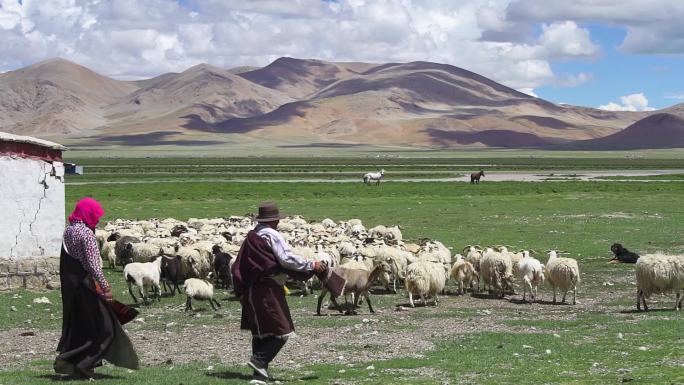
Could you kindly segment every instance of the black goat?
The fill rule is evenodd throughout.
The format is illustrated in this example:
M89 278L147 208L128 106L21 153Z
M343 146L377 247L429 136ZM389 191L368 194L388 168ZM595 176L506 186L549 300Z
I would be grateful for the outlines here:
M134 243L139 243L140 239L136 237L130 236L124 236L116 238L115 248L115 252L117 261L123 267L132 262L133 262L133 258L131 254L131 250L127 245Z
M610 261L613 263L636 263L639 257L639 255L635 253L630 251L622 246L620 243L615 243L611 246L611 250L614 254L614 257Z
M183 284L188 275L183 272L181 264L181 260L180 256L176 256L162 255L160 279L166 293L170 290L171 295L175 295L176 289L180 295L181 292L179 285Z
M230 270L230 262L232 259L231 255L222 251L221 247L218 245L214 245L212 249L212 253L214 256L214 269L217 275L217 287L220 281L220 287L227 289L232 283L232 276Z

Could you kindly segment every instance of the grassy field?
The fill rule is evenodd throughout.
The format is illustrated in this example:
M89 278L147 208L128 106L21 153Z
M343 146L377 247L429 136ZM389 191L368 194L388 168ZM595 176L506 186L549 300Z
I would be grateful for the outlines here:
M467 244L503 244L540 250L563 249L579 260L582 276L577 305L550 305L550 287L541 288L544 302L532 305L519 304L519 295L501 301L481 295L446 295L438 306L396 311L397 306L408 303L404 293L386 295L376 289L374 307L383 311L371 317L363 306L361 315L349 317L315 317L315 298L292 295L289 301L302 339L313 342L309 356L296 355L306 347L293 345L275 365L274 373L281 381L320 384L434 384L453 383L482 384L525 383L601 384L626 382L644 384L684 384L684 343L682 314L671 310L675 298L654 297L653 312L636 314L633 265L608 265L609 247L615 240L640 253L655 251L683 253L682 230L684 223L683 184L677 183L615 182L485 182L479 185L437 182L392 184L368 187L358 183L237 183L223 182L167 183L162 185L108 184L67 186L67 209L83 196L93 196L104 204L107 221L115 218L218 217L251 213L262 200L276 199L285 214L300 214L311 220L361 218L366 226L400 224L405 238L416 240L425 237L440 240L456 252ZM101 384L222 384L245 383L250 372L240 364L246 357L239 336L228 338L216 352L197 354L191 359L181 359L165 351L144 362L144 369L133 373L110 367L102 368ZM376 164L365 160L255 159L105 159L82 160L87 165L102 166L85 176L95 181L110 181L122 165L131 178L150 178L152 172L173 172L175 165L186 165L181 173L198 175L217 167L230 174L246 168L268 173L268 179L281 170L301 172L360 171ZM146 323L134 323L127 328L140 350L147 351L146 344L157 346L156 335L180 338L193 330L234 330L239 320L238 304L226 294L219 295L223 306L215 317L204 303L198 316L180 311L184 297L167 298L141 310ZM684 168L680 159L633 159L612 159L556 159L540 165L529 159L432 159L388 163L387 168L407 164L407 171L452 170L450 165L464 164L462 171L483 164L531 169ZM54 338L61 325L59 292L36 293L22 291L0 294L0 307L17 309L5 313L0 324L0 337L15 336L26 330ZM54 381L46 354L26 354L26 347L13 350L14 363L0 370L0 384L48 384ZM115 286L115 296L126 301L130 299L118 271L106 270L107 277ZM32 304L33 297L47 296L54 305ZM210 344L205 340L189 339L189 344ZM188 164L202 164L194 174Z

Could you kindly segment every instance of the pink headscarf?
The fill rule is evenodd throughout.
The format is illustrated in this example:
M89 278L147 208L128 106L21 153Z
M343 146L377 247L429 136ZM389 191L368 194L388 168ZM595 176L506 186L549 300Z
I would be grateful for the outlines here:
M78 221L83 221L90 229L95 229L98 223L100 218L104 215L104 211L99 203L94 198L86 197L77 202L73 211L68 218L69 222Z

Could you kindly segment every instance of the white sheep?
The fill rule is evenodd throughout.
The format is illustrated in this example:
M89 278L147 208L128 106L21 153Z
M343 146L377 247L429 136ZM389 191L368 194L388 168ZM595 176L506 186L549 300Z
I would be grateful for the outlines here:
M153 260L157 256L163 253L163 251L161 247L157 245L153 244L144 243L130 243L126 245L126 250L127 250L132 262L149 262Z
M557 252L552 250L548 252L549 258L546 265L545 273L546 279L553 288L553 303L556 303L556 288L558 287L563 293L562 303L565 303L567 292L572 288L573 294L573 304L576 304L576 289L577 285L580 281L580 274L578 264L576 260L571 258L561 258L557 256Z
M534 301L537 297L537 290L539 285L543 284L544 280L544 265L535 258L530 256L528 251L523 251L523 259L518 262L517 275L523 283L523 301L526 301L526 292L529 288L531 294L530 297L530 303Z
M641 310L641 302L643 302L644 310L648 310L646 302L646 298L653 294L660 294L674 291L676 293L675 310L680 310L684 299L680 292L684 289L684 256L680 255L648 254L640 257L636 263L635 269L637 284L637 309Z
M411 307L415 307L413 299L413 295L417 295L421 297L423 304L427 305L426 297L434 296L434 305L438 304L438 293L442 292L445 286L446 270L442 264L423 260L418 260L407 267L405 284L409 297L409 302Z
M385 241L389 244L397 244L403 240L403 238L400 227L398 226L393 226L391 227L387 227L386 230L384 237Z
M327 229L335 228L336 224L333 220L329 218L322 219L321 224Z
M102 258L108 260L110 268L115 269L117 260L115 251L116 241L105 241L102 247L101 254Z
M213 310L217 310L216 306L221 307L220 303L213 298L214 292L214 285L207 280L211 278L211 272L206 279L188 278L190 279L185 280L183 287L187 298L185 311L194 310L191 303L192 299L201 300L208 300Z
M151 285L159 301L161 296L160 277L162 257L157 257L154 261L145 263L135 262L127 264L124 268L123 274L128 286L129 292L136 303L138 302L132 291L132 284L134 283L138 288L144 303L148 305L147 289Z
M459 293L464 295L465 291L465 286L470 285L477 278L479 282L479 275L472 264L464 259L460 254L456 254L456 261L452 266L450 275L459 285Z
M480 292L480 280L479 276L481 275L480 261L482 257L482 248L478 246L470 246L470 245L463 248L463 253L465 253L464 259L470 263L478 274L477 283L477 291Z
M488 247L483 251L483 255L480 263L481 275L485 285L490 286L490 292L497 293L503 298L506 292L510 291L512 287L512 263L509 255L498 252Z

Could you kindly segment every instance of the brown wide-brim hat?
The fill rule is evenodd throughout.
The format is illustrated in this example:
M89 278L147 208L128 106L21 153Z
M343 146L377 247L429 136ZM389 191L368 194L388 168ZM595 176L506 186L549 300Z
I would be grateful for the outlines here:
M263 202L258 208L258 216L254 219L258 222L270 222L282 219L285 217L280 215L278 207L275 202Z

